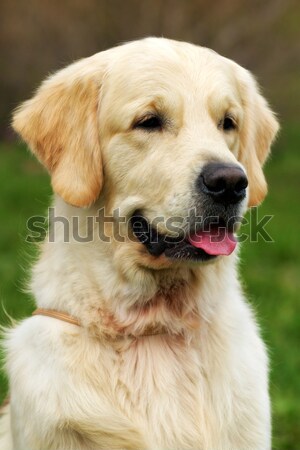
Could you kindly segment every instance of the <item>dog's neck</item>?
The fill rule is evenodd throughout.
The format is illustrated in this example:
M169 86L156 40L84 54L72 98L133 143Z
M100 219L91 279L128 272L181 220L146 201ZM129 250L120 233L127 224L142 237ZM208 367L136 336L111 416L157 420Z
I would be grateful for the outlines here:
M44 316L48 317L79 327L83 327L83 326L79 319L75 318L75 317L63 312L51 309L38 308L32 312L32 316ZM162 327L156 326L158 325L154 325L148 327L143 334L134 335L127 332L123 330L113 330L118 333L113 335L113 340L120 340L126 338L135 338L133 339L139 338L164 335L169 335L168 330ZM108 339L112 338L111 333L107 335ZM111 325L113 326L113 322Z
M173 286L165 290L157 292L156 296L152 298L143 304L136 304L128 310L122 312L119 308L118 314L111 311L98 308L97 313L98 318L101 323L97 323L97 331L89 324L88 329L99 335L99 328L101 331L100 336L110 341L118 341L128 338L140 338L156 336L187 336L187 334L198 329L200 324L200 317L190 287L185 285L185 283L180 283L179 286ZM81 319L67 313L53 309L38 308L33 312L33 316L45 316L83 328L86 326Z

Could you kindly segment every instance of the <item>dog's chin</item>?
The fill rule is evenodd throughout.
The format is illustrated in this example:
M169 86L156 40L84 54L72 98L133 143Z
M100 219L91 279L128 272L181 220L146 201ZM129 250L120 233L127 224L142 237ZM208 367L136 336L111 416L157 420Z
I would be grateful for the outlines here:
M131 218L131 225L134 235L143 245L146 249L149 255L157 258L164 257L171 262L187 262L204 263L216 261L220 255L219 253L213 254L210 251L208 252L192 239L185 235L183 231L179 237L173 237L167 234L159 233L155 228L150 225L148 221L140 212L136 211Z

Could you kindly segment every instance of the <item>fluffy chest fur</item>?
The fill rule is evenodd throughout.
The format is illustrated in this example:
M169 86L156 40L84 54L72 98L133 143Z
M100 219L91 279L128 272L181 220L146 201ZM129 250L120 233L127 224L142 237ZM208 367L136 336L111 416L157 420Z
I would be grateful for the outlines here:
M136 421L141 421L141 425L149 435L151 441L159 448L193 448L202 446L200 393L203 375L199 355L194 347L184 342L181 338L153 336L139 339L131 344L128 349L120 353L117 363L118 367L118 376L114 387L116 397L122 410L129 411ZM182 358L185 358L186 364L182 364Z
M20 443L23 438L24 426L27 431L29 442L39 442L51 449L56 449L60 439L75 443L73 448L124 448L230 450L269 448L268 435L264 430L269 427L269 406L266 390L266 357L263 345L258 336L248 308L240 299L232 299L231 306L225 296L209 323L203 322L202 327L188 341L181 337L167 336L151 336L109 344L90 337L85 331L46 317L35 317L24 322L14 331L7 342L9 354L8 367L13 386L12 409L16 398L30 410L30 418L27 413L18 422ZM53 353L45 354L50 347Z
M153 337L143 338L131 344L128 349L119 354L117 360L117 374L113 388L120 408L130 414L146 433L149 442L154 442L151 448L178 449L244 449L265 448L267 438L258 432L262 417L261 405L266 401L265 395L261 399L262 403L258 407L257 400L258 379L262 374L259 359L265 360L261 343L258 338L256 343L255 368L241 353L236 364L232 365L239 347L232 342L228 334L225 338L221 330L211 329L205 323L203 332L196 333L193 339L189 342L171 337ZM241 343L249 358L250 343ZM265 404L264 416L269 407ZM232 334L239 333L237 328Z

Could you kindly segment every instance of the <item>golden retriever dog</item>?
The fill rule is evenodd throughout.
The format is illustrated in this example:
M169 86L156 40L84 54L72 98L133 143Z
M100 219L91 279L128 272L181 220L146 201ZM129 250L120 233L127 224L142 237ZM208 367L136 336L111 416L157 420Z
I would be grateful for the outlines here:
M14 115L13 126L51 175L55 196L49 236L42 245L39 259L33 269L31 288L38 308L33 315L6 332L4 344L10 389L10 404L2 409L0 450L97 450L101 449L198 450L266 450L271 448L270 404L268 390L268 358L253 314L243 294L237 275L237 242L234 234L247 207L260 204L268 190L262 169L278 127L277 122L249 72L233 62L206 48L161 38L148 38L111 49L79 61L49 77L30 100L21 105Z

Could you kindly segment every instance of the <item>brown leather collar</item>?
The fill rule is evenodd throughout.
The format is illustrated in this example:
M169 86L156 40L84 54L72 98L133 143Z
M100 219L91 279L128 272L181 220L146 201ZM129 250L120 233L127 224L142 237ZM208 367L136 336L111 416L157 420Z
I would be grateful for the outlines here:
M46 316L60 320L80 327L82 326L81 322L76 318L66 313L61 312L56 310L40 308L37 308L32 314L33 316L40 315ZM171 334L166 331L161 331L157 330L152 332L150 331L139 335L127 334L121 334L117 336L117 339L128 337L133 338L152 336L164 335L168 335Z
M54 310L41 308L37 308L32 314L33 316L38 315L42 315L50 317L55 318L62 321L67 322L74 325L81 326L81 324L79 320L72 316L67 314L68 313L64 313Z

